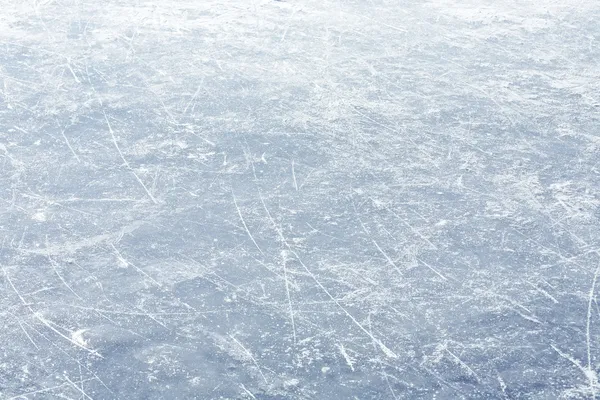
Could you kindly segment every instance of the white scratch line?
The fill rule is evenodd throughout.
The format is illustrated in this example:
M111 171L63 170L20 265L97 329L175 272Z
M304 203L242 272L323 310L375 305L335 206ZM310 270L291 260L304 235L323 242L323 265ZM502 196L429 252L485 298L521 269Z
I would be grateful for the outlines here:
M378 250L384 257L391 266L402 276L403 274L401 270L399 268L383 250L374 239L373 239L371 234L363 222L359 215L355 205L353 202L353 206L358 219L364 232L368 235L375 246Z
M429 264L419 258L417 258L417 260L427 267L433 272L442 278L443 280L448 281L448 279L438 271Z
M251 240L262 255L264 256L263 252L259 246L250 232L243 217L240 209L237 203L235 195L232 193L233 201L236 208L237 212L244 227L246 232L250 238Z
M233 335L229 335L230 338L235 341L236 344L244 350L253 362L255 365L259 373L267 385L269 383L263 373L257 361L252 354L247 348L243 346L243 344L236 339Z
M134 264L126 260L121 254L115 246L111 242L111 246L115 252L117 256L122 263L127 266L129 265L133 266L136 270L147 278L156 285L160 287L162 287L162 285L157 281L140 268L138 267Z
M583 366L579 361L569 354L563 352L554 345L552 343L551 347L562 357L568 360L580 370L585 375L588 380L592 394L594 400L596 399L596 388L598 385L598 379L597 375L595 371L589 368Z
M502 105L496 100L488 93L484 90L474 85L465 82L461 82L464 84L478 91L483 94L491 101L495 104L503 111L504 115L508 121L512 124L510 125L515 126L515 124L513 120L509 114L506 110L507 107L505 107Z
M296 330L291 298L289 288L289 279L287 275L287 258L284 252L282 251L283 264L283 268L285 284L287 298L288 302L288 307L292 326L293 340L296 345L297 339Z
M6 399L7 400L14 400L27 398L29 396L33 395L47 392L62 388L67 385L64 383L62 384L46 388L28 392L22 393L16 396L11 397ZM91 381L96 379L94 378L88 378L80 382L86 382Z
M81 83L71 66L69 62L66 63L66 64L72 75L77 83Z
M103 111L104 117L108 127L113 143L119 154L122 160L126 166L134 176L140 185L141 185L148 196L154 204L158 204L157 200L154 197L127 161L122 153L115 136L109 121L106 114L104 110Z
M37 350L40 350L36 343L33 341L32 337L31 337L23 326L20 320L17 321L21 329L26 336L33 345Z
M395 359L399 357L390 349L386 346L370 332L347 311L339 302L320 282L312 272L308 268L303 262L297 253L290 248L291 253L295 256L298 261L309 275L315 282L323 291L342 311L353 323L379 346L382 351L387 357Z
M284 277L289 310L292 327L294 344L296 344L297 340L295 323L290 292L289 291L289 279L287 273L287 255L282 251ZM269 211L259 190L258 192L261 202L274 229L278 234L282 243L288 247L287 242L281 231L277 226Z
M93 400L93 398L88 395L81 387L77 386L77 384L69 379L66 375L65 378L77 391L78 391L86 398L90 400ZM80 382L81 384L84 382Z
M30 306L31 304L26 302L17 289L14 285L8 273L5 268L2 268L4 274L11 287L16 294L24 305L27 307L33 312L33 311Z
M38 312L34 312L33 314L37 319L54 332L66 340L78 347L88 352L101 358L105 358L102 356L98 352L83 345L65 335L52 326L51 324L55 324L41 316Z
M295 190L297 191L299 190L296 178L294 164L294 160L292 160L292 162L291 166L293 179Z
M399 268L391 259L381 248L378 244L374 239L371 239L373 243L381 254L382 254L391 266L396 269L397 272L401 275L403 275L402 271Z
M58 277L66 288L76 297L80 300L84 301L83 300L71 287L66 281L60 273L56 267L56 264L49 254L47 254L47 257L54 272ZM50 247L48 245L48 240L46 236L46 247Z
M203 84L204 80L204 77L203 77L200 84L197 89L196 91L186 106L183 112L184 115L187 111L189 107L195 99L199 93Z
M455 360L458 364L468 371L478 382L479 378L477 374L465 363L457 356L447 348L445 348L446 352L450 354Z
M531 286L537 291L541 293L545 296L551 300L555 303L558 304L559 302L558 300L545 290L534 284L530 282L526 282Z
M424 241L430 245L433 249L438 250L439 250L437 246L430 241L429 239L424 236L403 218L399 215L394 211L394 210L390 209L388 210L395 216L405 225L414 233L418 236Z
M279 235L282 242L295 257L303 268L313 280L321 289L353 323L373 341L379 346L381 351L389 358L399 358L396 354L378 339L350 314L339 302L321 283L308 267L304 263L300 257L292 248L284 237L282 232L275 224L261 196L261 200L265 209L268 214L275 229Z
M64 132L64 130L61 130L61 134L63 137L68 147L78 162L81 163L81 161L77 154L75 152L70 143L68 138L67 137Z
M337 346L346 363L353 372L354 370L353 361L347 353L343 345L344 344L338 344Z
M257 399L244 385L240 383L240 387L244 390L245 394L246 392L251 398L256 399Z
M586 375L590 381L590 386L592 393L593 399L596 399L596 394L595 387L594 383L597 384L597 377L592 367L592 362L590 346L591 346L590 332L591 316L592 304L594 297L595 288L598 276L600 272L600 265L598 265L594 274L592 284L589 295L586 323L586 337L587 359L587 373ZM593 372L595 381L592 381L589 375Z

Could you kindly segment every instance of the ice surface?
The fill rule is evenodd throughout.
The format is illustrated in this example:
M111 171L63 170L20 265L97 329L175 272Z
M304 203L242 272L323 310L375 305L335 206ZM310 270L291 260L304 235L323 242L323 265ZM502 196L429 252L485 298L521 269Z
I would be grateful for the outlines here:
M590 0L540 2L527 0L336 1L78 0L0 0L0 399L588 399L600 397L600 308L597 303L600 250L600 3Z

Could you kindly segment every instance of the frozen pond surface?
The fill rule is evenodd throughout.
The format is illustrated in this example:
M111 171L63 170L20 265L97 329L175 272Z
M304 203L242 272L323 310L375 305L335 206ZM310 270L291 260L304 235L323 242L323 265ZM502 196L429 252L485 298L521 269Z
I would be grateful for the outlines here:
M0 9L0 399L589 399L600 397L600 310L597 300L600 253L600 4L595 1L327 1L67 0L23 1L1 0Z

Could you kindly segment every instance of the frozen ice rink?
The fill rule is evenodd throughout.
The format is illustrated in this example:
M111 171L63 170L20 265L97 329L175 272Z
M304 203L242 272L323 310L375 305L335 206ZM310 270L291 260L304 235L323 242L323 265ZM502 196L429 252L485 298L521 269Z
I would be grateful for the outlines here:
M482 399L600 399L600 305L600 33L600 2L589 0L428 0L294 1L0 0L0 399L259 399L263 400Z

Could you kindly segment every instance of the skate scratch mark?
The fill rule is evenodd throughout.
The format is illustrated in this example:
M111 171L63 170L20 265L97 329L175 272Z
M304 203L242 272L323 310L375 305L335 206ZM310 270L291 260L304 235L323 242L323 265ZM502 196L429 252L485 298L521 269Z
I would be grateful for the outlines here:
M292 172L294 186L296 191L298 191L299 190L296 178L294 164L294 160L292 160L291 168Z
M404 275L402 271L399 268L391 259L381 248L375 240L371 238L371 239L373 243L381 254L382 254L391 266L396 269L396 270L400 275Z
M93 400L93 398L88 395L80 386L77 386L76 382L71 381L66 375L65 378L69 383L70 384L86 398L90 400ZM81 382L81 386L83 386L82 383L84 382Z
M457 356L446 347L445 350L448 354L450 354L455 361L461 366L468 371L470 375L472 375L478 382L479 380L479 376L464 362Z
M539 292L548 298L556 304L560 303L559 302L558 300L545 290L534 284L530 282L526 282L537 291Z
M65 335L52 326L50 321L41 316L39 312L37 312L32 309L30 304L26 302L20 293L14 285L9 275L6 270L2 268L8 282L11 287L16 294L24 305L28 308L33 315L37 319L46 326L54 332L71 343L87 351L88 352L101 358L104 358L98 352L92 349L83 346Z
M443 280L448 281L448 279L438 271L429 264L419 258L415 258L433 272L442 278Z
M13 316L18 323L21 329L25 335L36 349L39 350L40 350L39 346L36 344L23 325L22 321L20 320L18 316L9 311L8 312L9 314ZM25 325L29 325L26 323L25 321Z
M54 323L41 316L39 312L34 312L33 314L39 321L61 337L78 347L100 358L105 358L96 351L87 347L83 345L77 341L70 338L62 333L54 327L53 328Z
M240 383L240 386L244 392L250 396L251 398L256 399L257 399L244 385Z
M26 336L33 345L37 350L41 350L40 349L37 345L33 340L32 337L31 337L23 326L20 320L18 320L19 325L21 329Z
M47 254L47 257L54 272L58 277L66 288L76 297L80 300L84 301L83 300L71 287L65 280L58 270L55 261L49 256L51 255ZM50 247L48 245L48 239L46 236L46 247Z
M430 245L433 249L438 250L440 249L427 238L424 236L416 229L403 218L399 215L394 211L395 210L390 209L388 210L395 216L414 233L418 236L425 242Z
M346 363L351 370L354 371L354 365L353 361L346 351L343 345L344 344L338 344L337 346Z
M28 392L23 393L13 397L8 398L5 400L14 400L28 398L29 396L47 392L62 388L66 386L66 382L62 384L46 388ZM81 381L81 383L95 380L95 378L88 378L86 379Z
M183 114L186 114L187 111L190 106L194 101L198 95L199 94L204 82L204 77L203 77L200 84L192 97L186 106L183 112ZM192 110L193 112L193 109Z
M597 379L595 372L592 368L592 362L590 346L591 346L590 332L591 316L592 304L594 297L595 288L598 276L600 272L600 264L596 269L593 278L592 285L590 290L588 303L586 323L586 339L587 361L587 371L586 375L590 383L590 388L592 392L592 398L596 400L596 390L595 386L598 384Z
M125 165L130 171L144 190L148 196L154 204L158 204L157 200L154 197L133 169L125 158L117 142L112 128L106 114L103 109L103 114L106 122L114 145L117 150L120 157Z
M289 279L287 273L287 259L286 255L284 251L282 251L284 278L285 282L286 294L288 302L288 308L292 325L292 329L294 344L296 344L297 340L296 330L291 298L289 288Z
M62 131L61 129L61 134L63 137L65 141L67 146L73 155L80 164L81 162L81 161L77 154L75 152L71 145L69 140L65 134L64 128Z
M285 285L286 289L286 293L288 304L288 308L290 316L292 327L293 338L295 345L297 342L296 329L293 310L290 292L289 289L290 282L288 277L287 268L287 254L284 250L281 253L283 260L283 268ZM278 234L282 243L288 247L283 234L280 229L276 224L269 211L265 203L261 193L258 191L261 202L274 229Z
M240 342L232 335L228 335L239 347L245 351L245 352L250 358L256 367L258 371L262 378L265 382L267 384L269 383L263 373L258 363L250 351Z
M308 267L304 263L300 257L289 244L281 231L275 224L263 200L263 205L268 214L271 221L282 242L294 256L296 259L307 273L317 285L342 312L364 333L379 346L380 350L389 358L398 358L398 356L390 349L386 346L370 332L358 321L354 317L322 284Z
M552 343L551 347L562 357L569 361L580 370L588 380L592 394L592 399L596 400L596 388L598 385L598 378L596 373L594 370L590 369L586 366L583 366L579 361L569 354L563 352L554 345Z
M387 254L378 244L372 236L369 231L364 224L358 213L358 212L354 203L353 202L353 206L356 214L363 230L370 238L373 243L378 250L384 257L391 266L402 276L404 275L402 271L400 269Z
M265 255L255 240L247 226L240 209L237 203L235 195L232 193L233 201L237 211L239 217L244 227L246 232L253 243L262 255L265 256Z
M112 247L117 257L122 264L122 265L127 266L131 265L133 267L141 274L147 278L153 283L159 287L163 286L157 281L140 268L125 259L114 245L115 244L111 243L111 247Z

